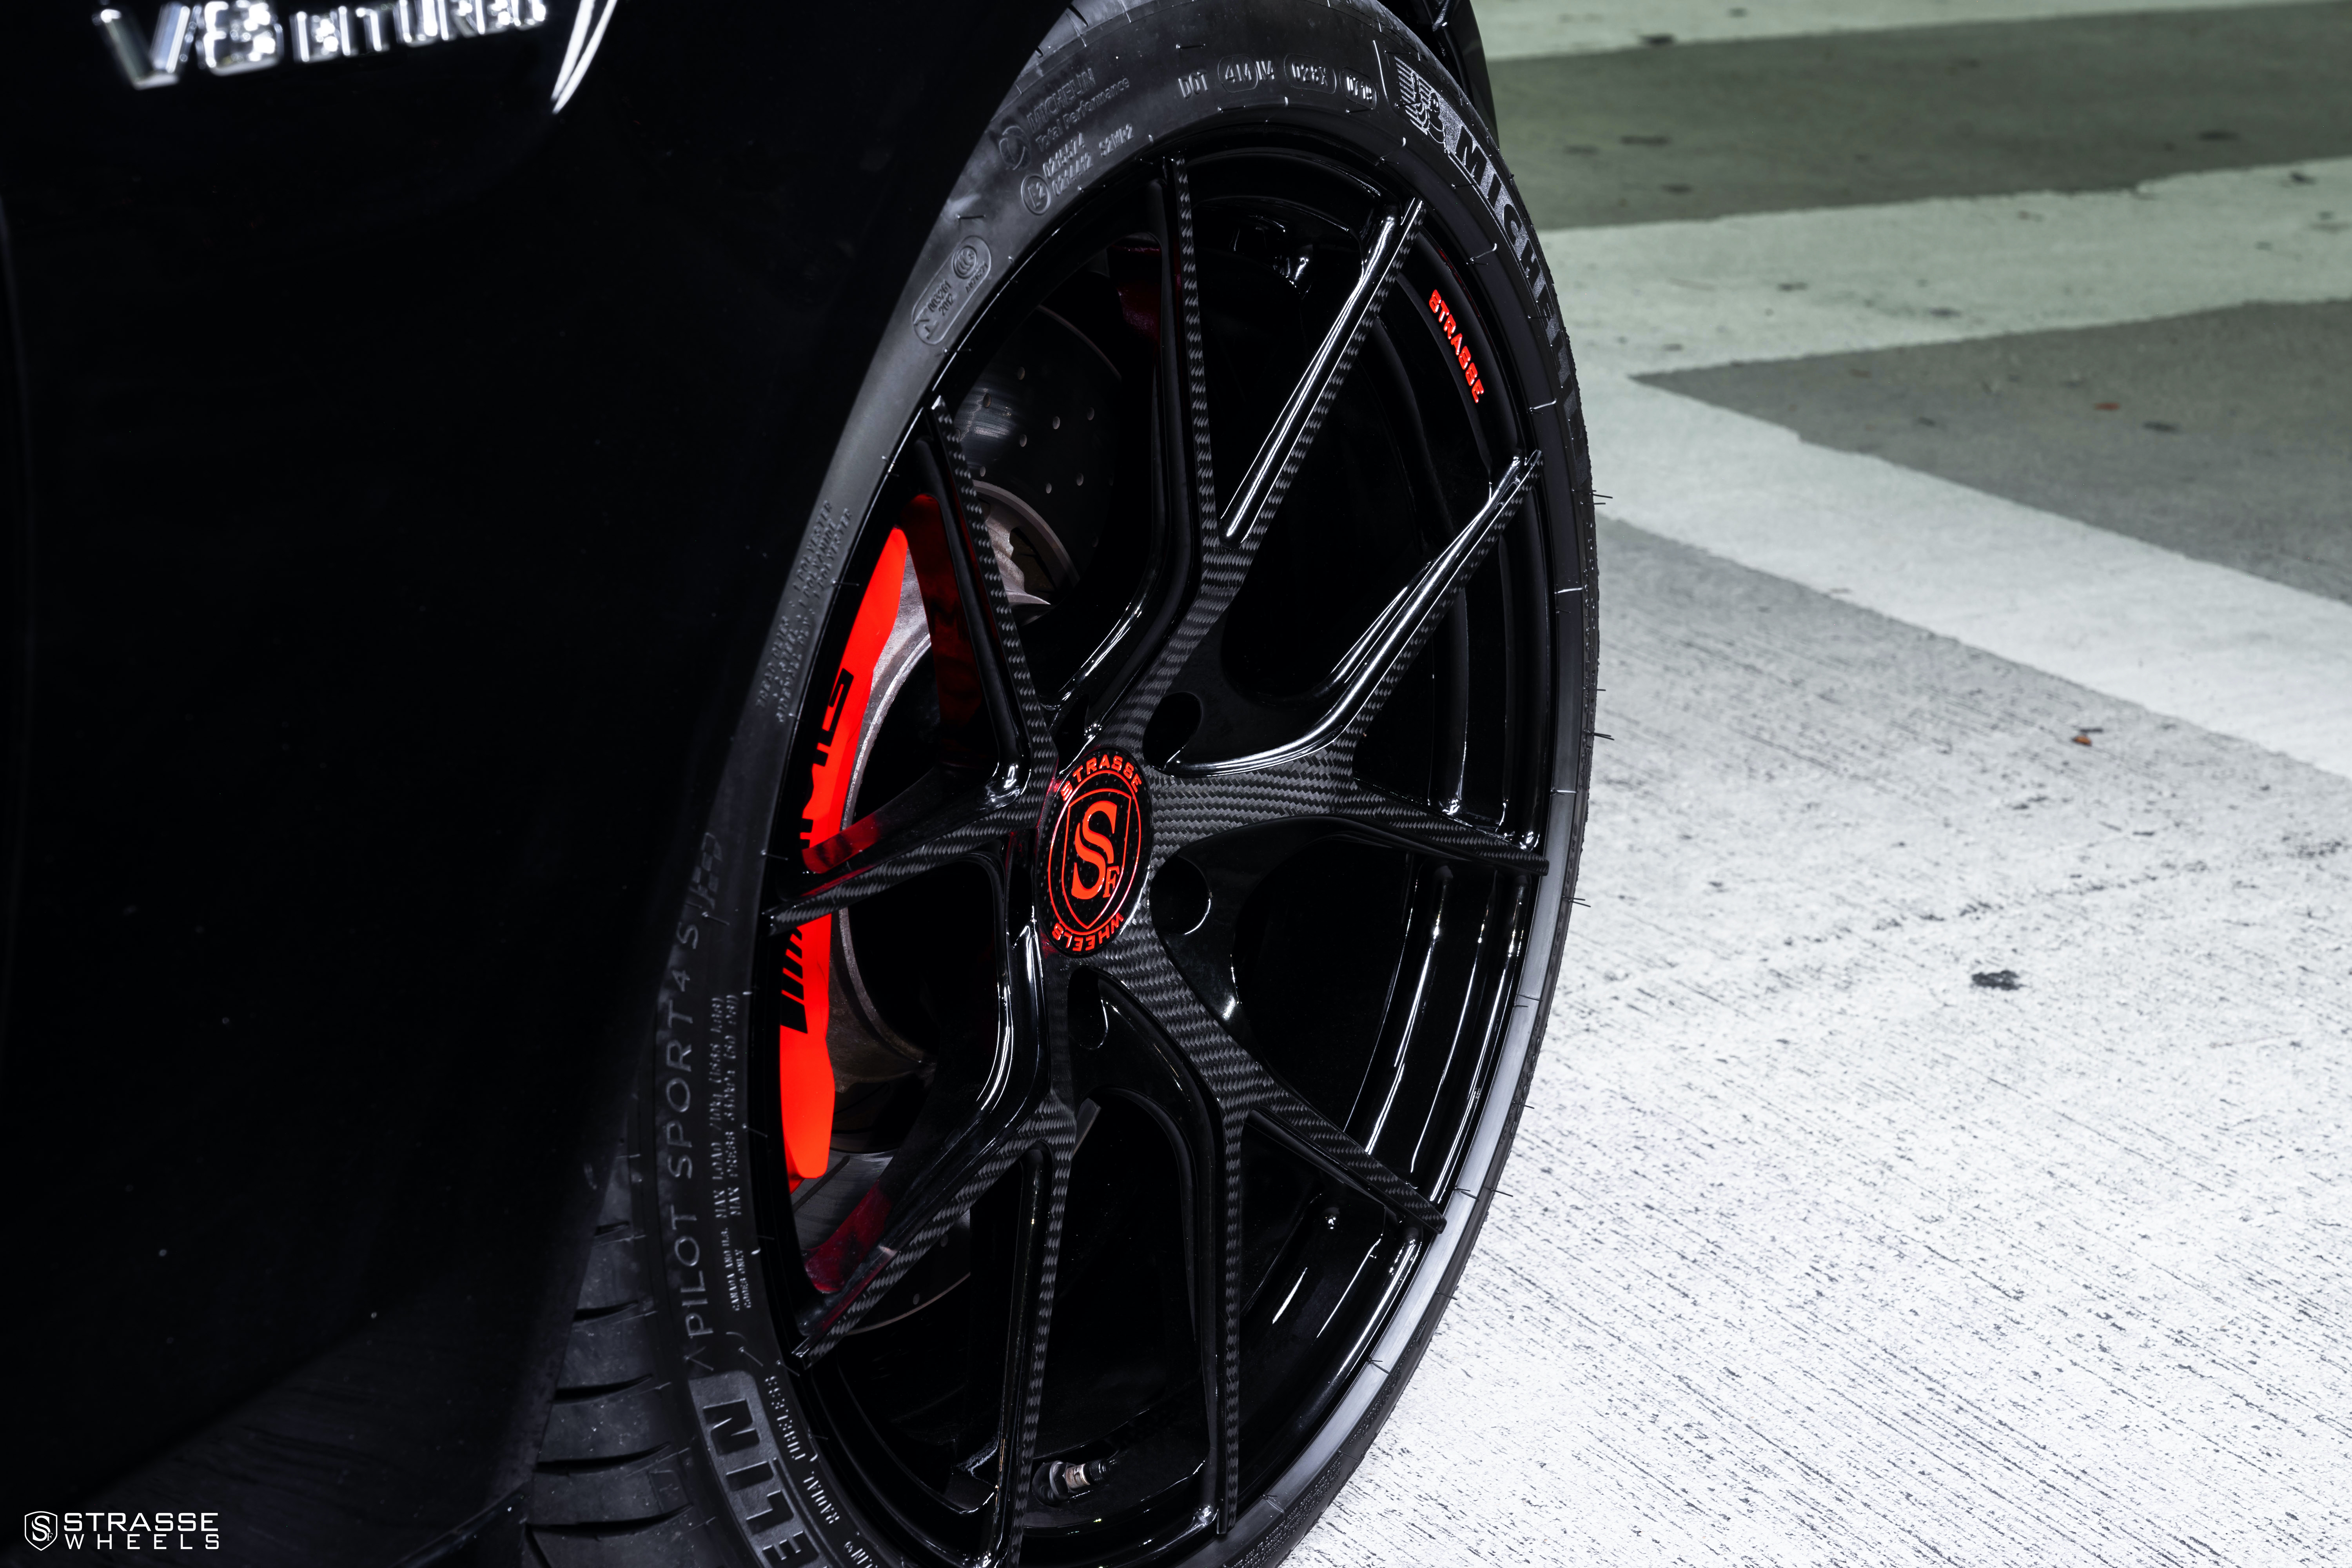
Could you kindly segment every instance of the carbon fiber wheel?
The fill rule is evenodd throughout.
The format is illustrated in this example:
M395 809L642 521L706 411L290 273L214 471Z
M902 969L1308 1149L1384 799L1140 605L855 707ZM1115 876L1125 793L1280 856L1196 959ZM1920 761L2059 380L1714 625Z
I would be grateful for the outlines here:
M909 285L907 344L868 379L869 419L835 460L860 499L819 515L745 728L681 924L636 1138L631 1242L667 1281L656 1319L688 1404L674 1512L646 1514L628 1540L721 1562L717 1506L762 1562L1118 1563L1278 1558L1360 1456L1436 1323L1504 1159L1555 969L1580 829L1591 695L1589 481L1549 279L1459 94L1381 11L1284 3L1118 12L1127 57L1053 38L942 221L935 272ZM1196 26L1248 30L1264 52L1228 60L1226 103L1165 35ZM1156 96L1066 139L1064 121L1150 72ZM607 1547L621 1536L583 1523L534 1535L551 1563ZM1270 93L1283 72L1324 97L1302 110ZM730 844L766 822L763 856Z
M1329 152L1263 133L1158 161L1087 205L982 327L898 462L835 616L835 676L808 705L793 772L809 796L774 847L770 963L787 1161L767 1166L762 1208L792 1203L800 1223L768 1276L792 1310L813 1404L870 1509L944 1558L1005 1549L1018 1524L1025 1562L1102 1561L1226 1523L1322 1423L1446 1220L1440 1205L1486 1093L1528 932L1555 745L1549 605L1555 584L1528 488L1542 458L1488 376L1492 341L1421 200ZM793 1141L817 1101L831 1106L825 1152Z

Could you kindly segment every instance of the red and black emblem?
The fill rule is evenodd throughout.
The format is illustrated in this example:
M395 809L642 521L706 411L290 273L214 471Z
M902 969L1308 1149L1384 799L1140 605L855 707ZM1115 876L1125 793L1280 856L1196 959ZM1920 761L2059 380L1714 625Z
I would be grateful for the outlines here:
M1083 757L1052 784L1046 802L1042 869L1050 920L1049 939L1067 953L1085 953L1101 946L1123 927L1150 851L1147 800L1140 766L1122 752L1106 749Z

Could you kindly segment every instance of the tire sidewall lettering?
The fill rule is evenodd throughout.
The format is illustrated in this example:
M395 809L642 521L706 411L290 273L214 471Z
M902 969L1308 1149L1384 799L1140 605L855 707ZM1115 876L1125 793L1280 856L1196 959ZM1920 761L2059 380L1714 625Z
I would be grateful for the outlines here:
M1451 232L1486 241L1462 268L1496 304L1524 312L1534 334L1506 359L1559 366L1548 395L1558 397L1570 372L1549 272L1506 179L1508 205L1497 208L1444 145L1403 112L1392 83L1409 68L1436 94L1488 168L1500 169L1496 149L1435 61L1382 10L1349 0L1297 6L1232 0L1157 0L1085 30L1038 59L985 127L904 290L834 457L796 557L674 927L666 980L656 1000L650 1100L643 1102L637 1144L651 1159L651 1225L665 1275L668 1334L687 1379L745 1374L752 1381L801 1517L853 1562L897 1563L900 1556L863 1526L815 1442L789 1377L754 1240L746 1148L753 926L761 894L759 859L838 579L913 410L922 406L950 351L988 312L1040 240L1092 190L1179 135L1255 117L1303 122L1366 155L1412 163ZM1122 908L1095 931L1068 933L1081 952L1121 934L1132 917ZM1251 1546L1239 1531L1221 1542L1221 1556L1241 1556ZM1213 37L1211 49L1176 45Z

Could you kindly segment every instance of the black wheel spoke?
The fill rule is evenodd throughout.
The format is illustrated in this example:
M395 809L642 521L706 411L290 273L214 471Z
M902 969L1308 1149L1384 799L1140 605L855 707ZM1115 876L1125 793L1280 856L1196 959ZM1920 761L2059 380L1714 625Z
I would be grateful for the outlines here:
M1018 1199L1016 1283L1008 1316L999 1434L989 1533L993 1552L982 1560L1007 1565L1019 1560L1021 1519L1028 1500L1042 1398L1072 1153L1075 1146L1074 1124L1065 1123L1066 1129L1028 1156Z
M1255 536L1279 506L1362 346L1367 326L1387 296L1400 263L1419 230L1424 206L1416 197L1401 211L1385 214L1364 258L1355 286L1327 331L1222 512L1220 530L1224 542L1236 545Z
M944 605L937 608L931 584L925 583L926 609L931 616L934 656L943 668L950 660L943 657L953 639L963 638L987 706L1002 777L1016 782L1034 765L1051 766L1050 721L1036 692L969 468L944 404L934 399L915 452L930 482L951 504L943 510L951 520L948 564L967 620L964 626L953 625Z
M1485 561L1536 470L1536 457L1514 458L1473 521L1448 541L1414 580L1400 590L1345 653L1324 689L1322 711L1296 736L1280 745L1246 756L1200 763L1174 763L1171 770L1183 775L1248 772L1274 766L1317 752L1376 718L1386 697L1437 625L1452 608L1470 574Z
M1150 1029L1181 1057L1190 1079L1203 1100L1208 1146L1196 1151L1195 1205L1202 1229L1198 1244L1203 1381L1208 1389L1210 1447L1206 1506L1220 1531L1232 1523L1239 1506L1244 1283L1243 1140L1252 1136L1272 1138L1295 1155L1382 1205L1426 1237L1444 1228L1444 1216L1429 1200L1279 1081L1213 1016L1156 944L1134 942L1107 954L1104 967L1143 1014Z
M959 1130L929 1163L911 1146L899 1154L922 1168L903 1180L877 1186L861 1206L866 1215L880 1208L878 1223L856 1211L833 1238L811 1253L808 1266L821 1299L803 1314L803 1339L792 1355L802 1371L815 1365L888 1294L891 1289L986 1191L1023 1159L1034 1155L1066 1164L1076 1125L1066 1107L1052 1099L1018 1119L984 1113ZM895 1199L886 1194L887 1187L900 1187ZM870 1239L858 1232L870 1226Z
M803 853L804 865L820 877L836 872L884 845L933 837L923 830L929 824L950 820L944 808L982 782L975 770L936 765L896 795L830 837L809 846Z
M1148 943L1132 943L1106 969L1120 982L1142 1026L1176 1053L1190 1088L1202 1101L1194 1149L1192 1211L1197 1223L1195 1294L1209 1445L1202 1503L1221 1532L1238 1512L1244 1245L1241 1143L1249 1110L1264 1092L1257 1068L1199 1006L1182 980Z
M1537 849L1421 803L1402 800L1366 786L1350 776L1334 747L1330 752L1234 777L1181 778L1164 781L1156 793L1160 823L1160 851L1166 855L1222 834L1278 823L1327 821L1363 830L1364 836L1432 858L1474 863L1512 875L1538 875L1548 863Z
M1288 821L1334 816L1347 786L1325 758L1311 758L1251 774L1245 782L1175 777L1160 784L1155 793L1160 851L1171 854L1199 841L1240 829Z
M1264 1101L1250 1118L1254 1136L1270 1133L1299 1157L1377 1200L1399 1216L1430 1235L1444 1229L1444 1215L1427 1198L1326 1117L1269 1076Z
M1105 967L1142 1003L1162 1033L1173 1043L1198 1078L1222 1120L1234 1124L1255 1118L1278 1130L1298 1151L1406 1220L1433 1231L1443 1226L1443 1216L1422 1194L1281 1082L1212 1015L1167 957L1150 943L1137 943L1123 950Z
M1203 1422L1208 1442L1200 1503L1222 1531L1237 1513L1242 1232L1240 1141L1245 1113L1228 1105L1139 991L1106 985L1106 1005L1128 1022L1132 1035L1107 1040L1098 1058L1085 1063L1087 1077L1100 1086L1150 1100L1159 1106L1187 1147L1181 1220L1188 1289L1194 1317Z
M1172 157L1145 190L1157 250L1159 335L1150 405L1149 447L1159 550L1147 589L1119 630L1076 676L1084 683L1108 668L1093 709L1107 721L1135 706L1129 699L1150 670L1164 663L1171 638L1190 647L1187 631L1195 619L1188 612L1195 563L1214 548L1218 531L1215 475L1206 383L1204 340L1190 176L1183 159Z
M1423 208L1417 201L1383 217L1351 289L1291 391L1214 527L1203 527L1198 587L1153 667L1113 715L1108 737L1130 747L1141 742L1149 719L1180 680L1213 705L1251 706L1226 681L1211 641L1247 579L1268 521L1279 508L1359 353L1370 341L1378 348L1388 382L1402 374L1389 368L1397 353L1375 321L1417 234ZM1340 658L1321 686L1276 721L1287 737L1270 746L1203 763L1171 760L1170 769L1178 774L1255 771L1277 766L1361 736L1438 624L1445 620L1472 574L1488 557L1540 465L1539 450L1510 458L1469 524L1451 532L1416 575L1395 593ZM1203 488L1208 483L1203 401L1193 381L1194 445ZM1441 525L1446 514L1442 490L1433 484L1430 502ZM1187 344L1198 342L1197 315L1186 310ZM1188 351L1188 374L1197 376L1197 351ZM1197 489L1191 496L1206 517L1209 508ZM1181 209L1188 200L1181 177L1176 185ZM1414 450L1429 468L1425 440ZM1414 406L1409 388L1400 403Z
M1181 163L1171 164L1170 186L1174 194L1177 288L1171 292L1181 318L1177 342L1163 342L1163 360L1176 368L1171 385L1190 409L1188 442L1193 461L1189 481L1176 475L1179 506L1192 508L1200 518L1198 579L1175 630L1150 660L1150 668L1110 713L1106 733L1120 744L1137 745L1151 712L1239 594L1265 532L1368 336L1370 323L1392 286L1423 212L1418 199L1383 216L1352 287L1226 505L1218 509L1212 463L1203 342L1188 177Z
M1218 510L1206 377L1206 351L1195 239L1195 223L1189 170L1180 158L1170 163L1163 204L1162 266L1163 300L1175 312L1176 331L1163 335L1161 350L1170 416L1174 426L1173 516L1196 520L1202 536L1215 533Z
M1050 1073L1035 1002L1039 980L1034 928L1024 921L1013 931L1000 892L996 911L1001 929L992 1028L975 1026L939 1048L924 1100L881 1174L827 1237L803 1247L803 1268L816 1296L799 1313L803 1340L793 1354L803 1371L816 1363L889 1294L891 1289L1007 1172L1024 1160L1045 1163L1029 1174L1023 1203L1033 1205L1065 1182L1076 1126L1066 1103L1049 1092ZM1037 1266L1047 1269L1045 1293L1050 1298L1050 1254Z
M773 935L884 892L959 858L975 856L992 862L1000 859L1006 835L1034 825L1040 789L1033 787L1008 794L990 791L971 777L935 773L812 852L833 855L839 847L848 850L820 881L762 912L763 931ZM868 834L869 822L887 829Z
M1456 816L1388 795L1350 780L1342 783L1329 814L1429 858L1480 865L1509 875L1538 876L1549 864L1539 848L1506 837Z

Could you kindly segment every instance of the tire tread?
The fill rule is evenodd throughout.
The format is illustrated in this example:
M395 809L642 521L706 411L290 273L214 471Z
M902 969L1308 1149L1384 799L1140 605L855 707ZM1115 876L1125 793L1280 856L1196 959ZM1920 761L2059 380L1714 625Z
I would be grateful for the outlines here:
M681 1428L671 1385L660 1377L661 1348L643 1228L635 1213L640 1179L625 1142L615 1152L573 1317L572 1333L529 1492L526 1568L711 1568L734 1560L696 1510L688 1471L693 1462L692 1434Z

